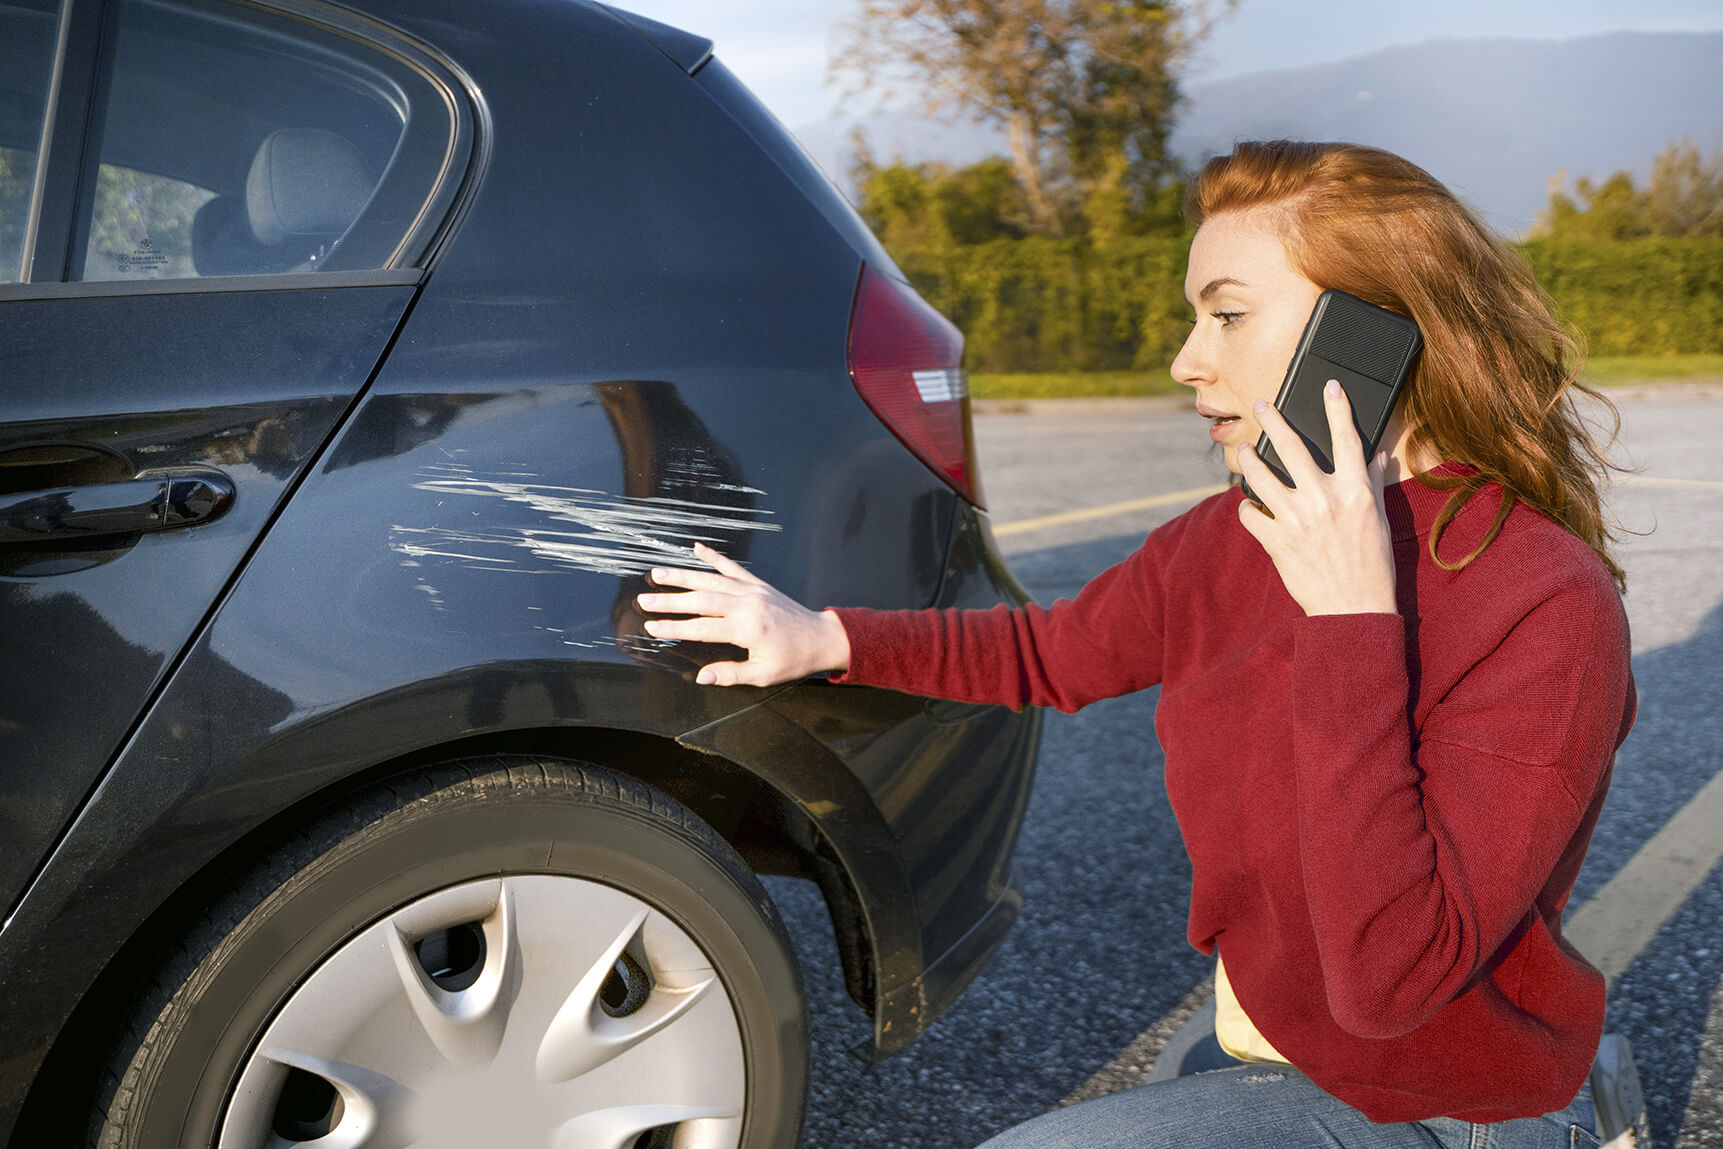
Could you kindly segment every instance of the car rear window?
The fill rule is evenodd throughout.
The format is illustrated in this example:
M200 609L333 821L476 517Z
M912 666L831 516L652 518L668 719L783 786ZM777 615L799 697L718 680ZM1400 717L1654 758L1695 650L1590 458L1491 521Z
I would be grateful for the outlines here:
M105 80L94 197L85 205L73 278L105 281L316 272L328 268L363 269L387 266L434 184L401 176L403 151L447 152L450 127L445 101L416 72L346 36L246 6L202 0L126 0L120 11L115 46Z

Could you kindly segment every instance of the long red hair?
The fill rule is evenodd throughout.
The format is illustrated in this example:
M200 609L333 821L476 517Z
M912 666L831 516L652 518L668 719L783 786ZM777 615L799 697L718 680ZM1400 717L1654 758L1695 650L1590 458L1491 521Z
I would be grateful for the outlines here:
M1238 143L1231 154L1211 159L1186 190L1185 215L1192 226L1223 212L1266 208L1281 214L1281 236L1292 265L1319 287L1339 289L1412 318L1424 333L1424 346L1402 398L1414 449L1477 468L1470 476L1420 474L1419 482L1452 492L1430 535L1431 556L1446 569L1465 566L1492 541L1516 498L1541 511L1593 548L1620 587L1625 575L1610 553L1611 533L1601 505L1600 483L1612 465L1574 398L1586 393L1617 429L1620 417L1606 398L1577 382L1584 355L1582 341L1561 320L1525 260L1429 173L1388 151L1354 144L1276 141ZM1444 528L1477 491L1492 481L1503 491L1494 525L1476 550L1456 560L1445 559L1437 549Z

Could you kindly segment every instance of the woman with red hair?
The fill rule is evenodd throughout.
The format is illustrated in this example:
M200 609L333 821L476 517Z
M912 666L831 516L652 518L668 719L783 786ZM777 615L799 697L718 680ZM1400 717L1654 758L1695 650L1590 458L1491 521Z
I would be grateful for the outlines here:
M641 595L657 637L736 644L749 658L702 668L700 683L764 685L819 673L923 695L1065 710L1160 683L1157 720L1170 798L1194 866L1188 939L1217 958L1215 1008L1174 1042L1151 1084L1047 1114L1000 1136L989 1146L1475 1146L1595 1145L1596 1121L1586 1083L1602 1031L1605 981L1562 937L1561 918L1635 707L1626 622L1598 489L1607 465L1574 404L1580 355L1523 261L1427 172L1378 148L1284 142L1244 144L1209 162L1187 191L1186 216L1196 226L1185 287L1195 327L1172 367L1257 503L1235 486L1154 531L1135 554L1054 606L980 612L807 610L708 549L714 572L655 571L656 582L682 591ZM1425 343L1375 459L1366 460L1339 385L1326 391L1336 470L1325 474L1271 404L1318 294L1332 287L1414 319ZM1281 484L1253 449L1265 432L1297 486Z

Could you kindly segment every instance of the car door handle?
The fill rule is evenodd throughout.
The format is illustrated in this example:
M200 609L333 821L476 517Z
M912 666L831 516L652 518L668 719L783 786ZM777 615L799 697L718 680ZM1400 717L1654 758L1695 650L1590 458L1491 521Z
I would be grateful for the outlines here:
M0 545L50 542L159 531L208 521L222 514L234 500L234 485L225 474L210 467L183 467L141 472L131 480L0 495Z

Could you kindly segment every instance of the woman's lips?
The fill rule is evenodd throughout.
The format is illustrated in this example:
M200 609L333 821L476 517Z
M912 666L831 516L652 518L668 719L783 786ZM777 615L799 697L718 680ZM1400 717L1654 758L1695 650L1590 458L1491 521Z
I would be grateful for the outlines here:
M1233 425L1239 422L1240 416L1230 414L1198 404L1196 410L1203 417L1211 421L1210 437L1218 443L1225 438Z

